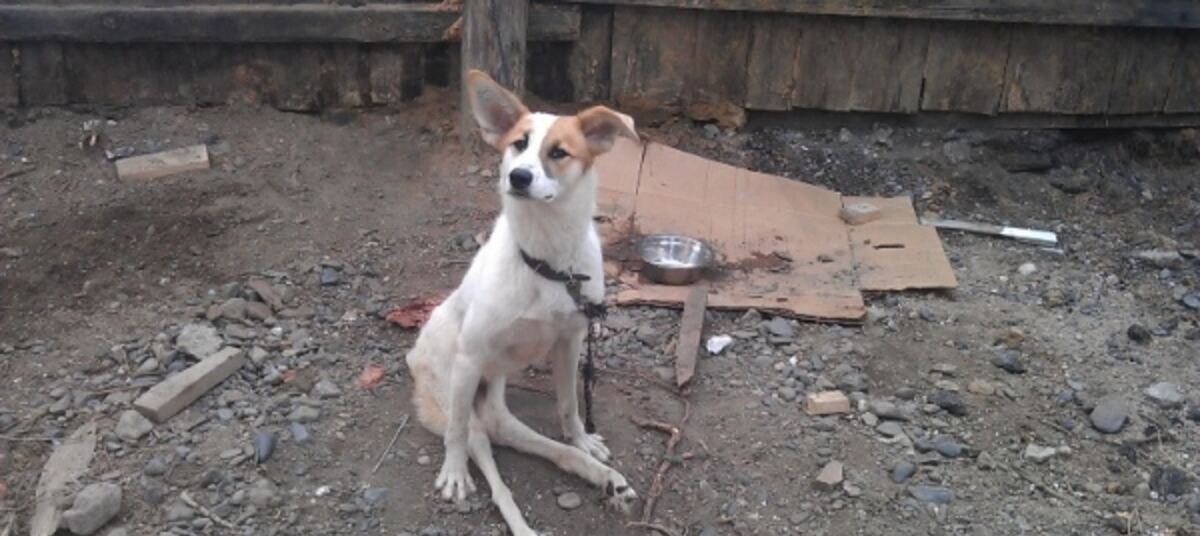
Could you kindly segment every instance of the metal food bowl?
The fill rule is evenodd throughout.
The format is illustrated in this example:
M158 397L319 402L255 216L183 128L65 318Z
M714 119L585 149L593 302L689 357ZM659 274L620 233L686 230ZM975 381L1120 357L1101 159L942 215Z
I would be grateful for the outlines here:
M701 240L681 235L659 234L645 237L640 244L640 255L644 264L643 273L657 283L671 285L687 285L700 279L713 260L714 256L713 250Z

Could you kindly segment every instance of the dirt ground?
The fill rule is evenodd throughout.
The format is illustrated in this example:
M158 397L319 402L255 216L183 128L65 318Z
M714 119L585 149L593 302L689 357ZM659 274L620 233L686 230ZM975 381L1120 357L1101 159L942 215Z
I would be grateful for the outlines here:
M852 130L755 129L733 132L684 120L641 125L646 137L726 162L862 195L912 194L921 213L1058 231L1064 247L1058 252L990 237L942 233L961 286L954 291L872 295L863 327L780 322L751 313L709 313L709 333L736 337L723 354L701 358L696 383L682 397L657 385L668 376L678 311L641 308L616 309L606 322L595 416L621 470L644 498L665 452L665 435L634 425L631 415L678 423L685 398L692 409L652 521L675 535L890 534L1200 534L1197 482L1200 320L1200 138L1195 131L1056 132L893 129L884 125ZM104 113L41 109L8 113L0 134L0 535L11 515L15 534L27 532L39 473L56 442L90 419L101 427L99 450L81 484L106 481L122 487L122 509L100 534L505 534L484 487L464 505L444 504L431 493L441 454L440 441L412 422L375 470L409 407L410 380L402 359L415 334L381 320L386 309L454 286L496 213L494 155L473 156L456 142L454 96L433 93L398 110L300 115L255 108L144 108ZM117 436L118 421L140 390L188 364L178 336L186 326L209 328L255 357L238 373L169 422L136 439ZM534 527L548 534L642 534L627 518L602 508L603 493L539 460L501 450L498 464ZM214 169L142 183L119 182L105 152L148 152L197 143L209 144ZM509 392L514 411L551 436L557 429L546 374L532 370ZM851 415L809 418L799 408L805 392L843 388L856 403ZM284 302L263 320L221 307L263 299L245 285L254 277L272 282ZM826 490L813 481L830 460L844 464L845 481ZM355 380L369 363L389 371L376 389L356 388ZM273 456L259 464L250 454L260 432L276 439ZM567 492L579 493L583 505L567 510L558 501ZM180 501L185 490L210 512L199 512ZM1119 420L1117 433L1101 433L1106 418Z

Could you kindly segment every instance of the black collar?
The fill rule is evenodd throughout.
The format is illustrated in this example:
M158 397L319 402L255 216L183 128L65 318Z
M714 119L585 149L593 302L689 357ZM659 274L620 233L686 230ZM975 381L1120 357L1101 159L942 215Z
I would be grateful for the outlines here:
M558 271L553 268L545 261L530 256L523 248L519 248L522 259L533 271L547 279L558 282L582 282L590 280L590 275Z
M547 262L531 256L521 248L519 248L521 256L526 265L539 275L549 280L563 283L568 294L581 312L589 319L596 319L605 317L606 308L603 303L593 303L583 296L581 287L583 282L590 281L590 275L554 270Z

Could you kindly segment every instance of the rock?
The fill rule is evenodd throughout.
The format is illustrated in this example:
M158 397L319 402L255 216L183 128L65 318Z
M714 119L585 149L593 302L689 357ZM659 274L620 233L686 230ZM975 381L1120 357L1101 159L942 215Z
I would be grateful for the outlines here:
M341 272L336 268L332 266L323 266L320 272L319 279L321 286L333 286L339 284L341 280Z
M869 427L874 428L879 425L879 418L872 413L867 412L861 415L861 419L864 424Z
M192 520L195 516L195 511L182 502L175 502L167 510L165 514L165 518L167 522L172 523L184 522Z
M894 421L886 421L879 424L876 428L877 432L887 437L898 437L904 435L901 425Z
M260 508L269 507L276 499L278 494L275 484L266 478L258 478L250 487L247 496L251 504Z
M246 302L245 307L245 317L262 322L272 317L272 310L269 305L261 302Z
M295 408L288 416L288 420L297 423L309 423L317 421L320 417L320 409L302 405Z
M323 379L314 386L312 394L315 398L326 399L340 397L342 394L342 390L334 383L326 379Z
M859 486L855 485L848 481L844 482L842 488L847 497L854 498L860 497L864 491Z
M1169 409L1178 407L1182 405L1185 399L1183 394L1175 384L1168 382L1158 382L1146 388L1144 392L1151 400L1161 407Z
M1200 291L1193 291L1185 294L1180 298L1180 302L1190 309L1195 310L1200 310Z
M310 438L310 434L308 430L304 425L297 422L293 422L289 424L289 432L291 433L293 440L297 443L304 443Z
M904 421L908 421L909 417L895 404L887 401L876 400L869 403L870 411L882 419L889 420Z
M63 513L62 518L63 523L72 533L83 536L94 534L118 514L121 508L122 498L122 490L118 485L110 483L96 483L83 488L75 497L72 508Z
M1024 458L1039 464L1043 463L1059 453L1059 449L1054 447L1048 447L1036 445L1031 443L1027 445L1023 453Z
M1194 422L1200 423L1200 404L1191 408L1188 413L1188 418ZM4 426L0 425L0 431L3 431L3 427Z
M126 528L122 527L118 527L110 530L104 536L129 536Z
M6 414L0 414L0 433L4 433L7 432L13 428L15 428L18 423L17 419L14 416Z
M797 397L797 393L795 389L790 387L785 386L778 389L777 393L782 400L787 401L793 401Z
M222 343L222 339L214 327L204 324L189 324L184 326L176 340L176 345L180 351L197 359L202 359L220 350Z
M1109 399L1101 402L1091 411L1089 418L1094 428L1103 433L1110 434L1114 434L1119 433L1126 423L1129 417L1129 410L1122 401Z
M1033 263L1024 263L1019 266L1018 271L1019 275L1026 276L1032 275L1037 272L1037 266Z
M149 460L144 467L143 472L146 476L153 477L158 477L166 474L169 469L169 464L166 459L160 456L156 456Z
M388 488L369 488L363 491L363 498L366 503L373 506L383 502L388 496L390 492Z
M257 294L259 298L274 310L281 310L284 306L284 302L282 296L274 286L267 281L259 279L253 279L248 282L247 286Z
M126 410L121 414L116 427L115 432L118 437L127 441L134 442L141 439L152 431L154 427L153 423L136 410Z
M991 396L995 394L996 388L993 384L985 380L978 379L970 382L967 386L967 391L973 394L984 396Z
M557 496L557 505L565 510L573 510L582 505L582 499L576 492L566 492Z
M1027 372L1027 368L1020 359L1017 353L1013 351L1003 351L992 357L991 362L993 365L1007 372L1015 374L1022 374Z
M716 527L710 526L704 526L701 530L697 536L720 536L720 532Z
M159 361L154 358L149 358L144 361L141 364L136 370L134 375L138 377L152 375L157 373L160 365Z
M1127 330L1127 335L1129 339L1139 344L1148 344L1152 341L1153 336L1149 330L1140 324L1132 324Z
M855 226L871 222L880 218L882 213L879 208L873 204L866 202L859 202L843 206L839 213L840 217L845 223Z
M209 316L209 320L214 320L218 318L222 318L230 320L239 321L245 319L247 303L244 299L235 297L229 299L222 303L216 308L215 315L210 312Z
M275 446L275 437L269 430L255 430L254 445L256 462L261 464L267 461L273 453Z
M834 460L827 463L819 473L814 482L814 487L823 491L831 491L837 488L844 480L844 465L839 461Z
M68 395L64 395L49 407L48 413L55 416L63 415L71 408L72 402L72 397Z
M948 504L953 500L953 492L947 488L941 487L922 485L915 485L909 487L908 491L911 496L919 501L924 502L943 505Z
M794 329L789 321L783 317L775 317L764 324L768 333L776 337L792 338L795 334Z
M963 445L948 437L941 437L934 441L933 448L941 455L952 459L961 457L967 453L968 449Z
M1155 468L1152 472L1149 485L1151 490L1157 493L1161 499L1170 496L1182 497L1191 491L1191 478L1187 472L1177 467L1169 465L1163 465Z
M891 475L893 482L898 483L902 483L912 477L915 473L917 468L915 464L909 461L900 461L893 467Z
M929 402L936 405L954 416L966 416L968 413L968 408L966 402L959 393L948 390L940 390L933 393L928 399Z
M1134 252L1131 256L1136 259L1146 262L1158 268L1172 269L1178 268L1184 264L1184 258L1177 250L1143 250Z

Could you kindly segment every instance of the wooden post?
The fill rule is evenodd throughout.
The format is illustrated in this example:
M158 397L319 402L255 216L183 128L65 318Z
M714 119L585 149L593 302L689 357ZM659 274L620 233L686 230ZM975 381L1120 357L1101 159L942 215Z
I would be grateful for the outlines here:
M529 0L465 0L463 4L463 21L461 67L464 74L471 69L478 69L487 73L500 84L508 88L519 96L523 95L526 76L525 66L526 60ZM461 107L460 136L465 146L472 147L479 143L478 127L472 114L464 85L462 90Z

